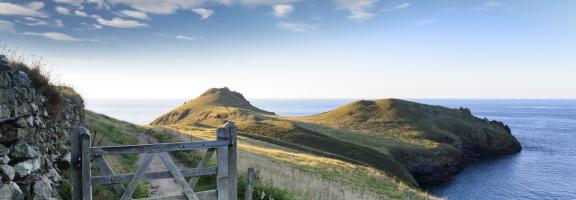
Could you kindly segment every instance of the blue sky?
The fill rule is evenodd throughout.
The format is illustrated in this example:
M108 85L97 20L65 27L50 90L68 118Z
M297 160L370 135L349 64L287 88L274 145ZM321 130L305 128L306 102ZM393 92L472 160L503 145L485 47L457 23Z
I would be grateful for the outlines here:
M4 44L27 56L41 57L60 82L73 86L87 98L191 98L211 87L227 86L252 98L553 98L576 98L576 0L501 0L497 1L471 0L248 0L50 0L46 1L0 1L0 38Z

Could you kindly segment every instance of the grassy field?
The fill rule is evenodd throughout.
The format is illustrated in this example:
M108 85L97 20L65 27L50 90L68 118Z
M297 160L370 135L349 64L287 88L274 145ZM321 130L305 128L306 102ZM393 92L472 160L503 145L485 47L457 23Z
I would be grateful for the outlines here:
M372 168L305 152L241 136L238 139L239 147L239 173L245 173L248 167L253 167L259 171L260 181L268 185L292 192L295 199L405 199L409 197L416 199L438 199L433 196L421 191L382 171ZM167 132L166 129L173 131L170 137L165 135L169 141L184 137L181 133L200 139L211 140L215 139L215 128L202 128L186 126L163 126L153 128L153 130Z

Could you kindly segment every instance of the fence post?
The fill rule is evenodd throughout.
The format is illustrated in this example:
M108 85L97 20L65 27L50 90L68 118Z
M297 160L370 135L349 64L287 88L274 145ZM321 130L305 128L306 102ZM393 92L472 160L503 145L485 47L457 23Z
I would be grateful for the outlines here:
M253 191L255 183L254 178L255 180L255 172L254 168L250 167L249 169L248 167L248 178L245 195L245 200L252 200L253 198Z
M228 182L229 180L230 190L229 195L231 200L236 200L237 198L237 177L238 179L237 172L237 127L231 122L227 122L224 126L228 132L229 138L230 143L228 147L228 161L229 177Z
M82 199L82 170L80 161L81 159L81 146L80 133L82 132L81 128L76 128L71 131L70 135L71 149L71 157L70 162L71 166L70 171L71 176L72 184L71 198L74 200L78 200Z
M217 192L218 200L229 200L229 184L228 180L229 176L228 165L228 152L227 145L223 147L218 147L217 150ZM216 133L217 135L217 140L221 141L222 140L228 140L228 135L224 128L218 128Z
M81 141L81 158L82 188L82 192L83 200L92 200L92 196L91 175L91 138L90 134L88 130L84 128L80 128L79 136Z

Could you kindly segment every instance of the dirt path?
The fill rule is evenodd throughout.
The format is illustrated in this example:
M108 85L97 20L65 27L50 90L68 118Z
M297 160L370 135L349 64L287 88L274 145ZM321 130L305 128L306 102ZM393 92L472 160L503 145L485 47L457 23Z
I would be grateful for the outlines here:
M168 196L183 194L183 189L171 178L166 179L161 179L149 180L150 186L149 190L151 193L151 197ZM154 156L148 169L147 172L168 171L164 164L162 160L158 155L154 155ZM148 135L143 134L139 134L138 138L141 145L142 144L153 143L157 143L158 141L157 139ZM177 161L173 156L172 158L178 167L182 169L183 165ZM142 155L140 157L139 163L141 163Z

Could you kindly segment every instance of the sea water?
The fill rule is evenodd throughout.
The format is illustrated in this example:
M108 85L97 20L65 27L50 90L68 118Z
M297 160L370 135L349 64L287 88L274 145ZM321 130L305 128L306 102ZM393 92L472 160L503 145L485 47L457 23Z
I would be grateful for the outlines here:
M522 152L517 154L484 159L469 165L450 182L434 185L425 185L424 189L436 195L452 199L576 199L576 100L469 100L411 99L418 102L444 106L453 108L464 107L470 108L474 115L504 122L510 126L514 135L518 138L523 147ZM184 103L185 99L163 100L108 100L88 99L86 103L88 109L123 120L139 124L147 124L160 115ZM297 116L319 114L353 101L352 99L254 99L250 101L257 107L283 115Z

